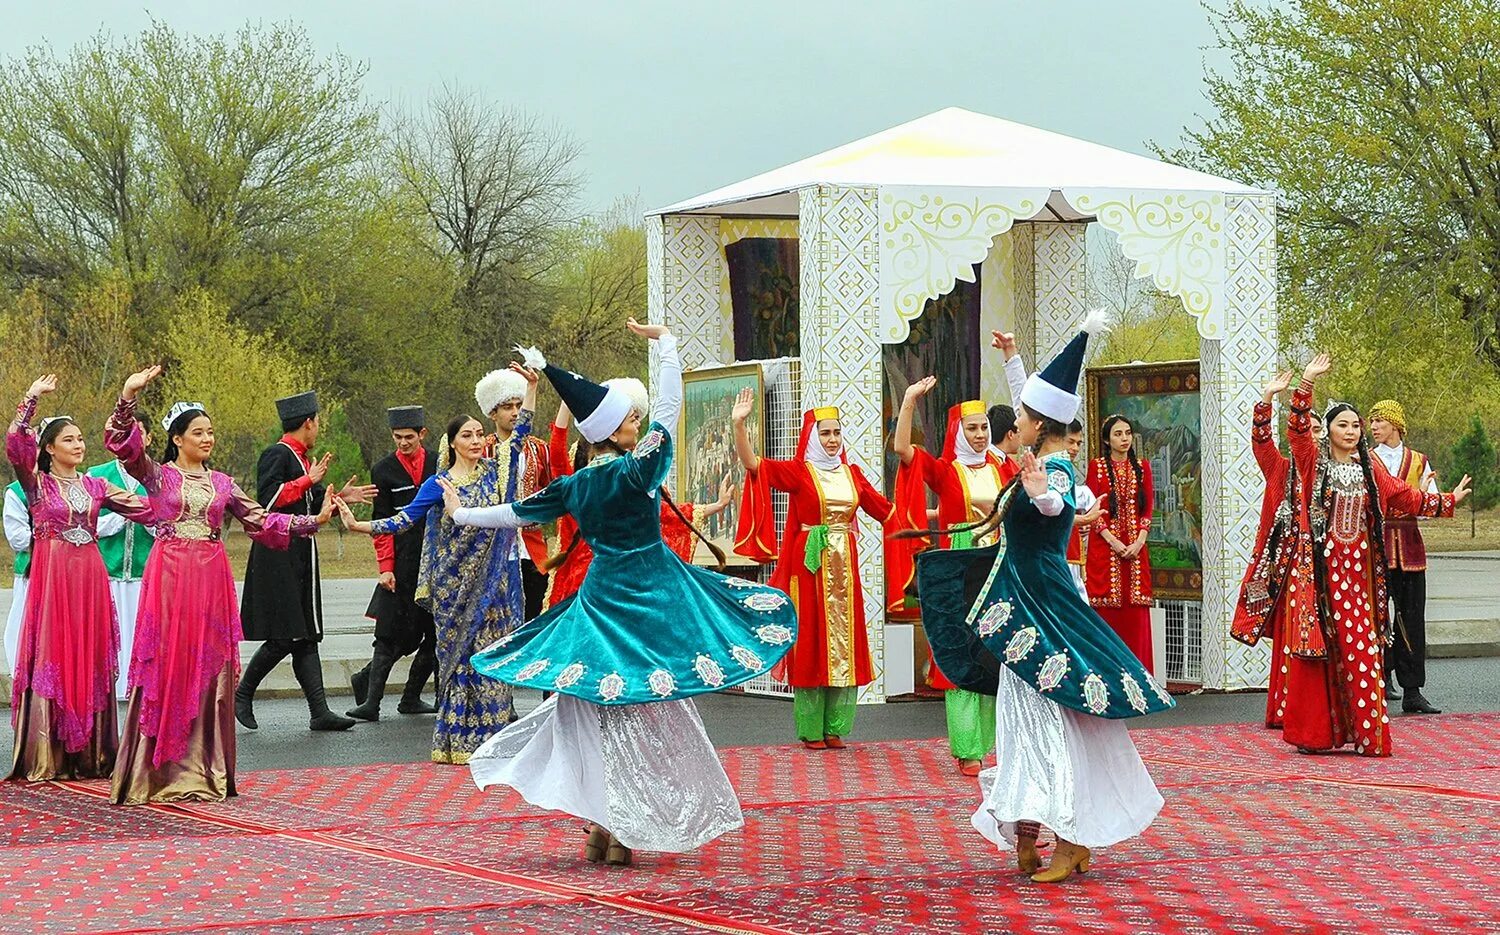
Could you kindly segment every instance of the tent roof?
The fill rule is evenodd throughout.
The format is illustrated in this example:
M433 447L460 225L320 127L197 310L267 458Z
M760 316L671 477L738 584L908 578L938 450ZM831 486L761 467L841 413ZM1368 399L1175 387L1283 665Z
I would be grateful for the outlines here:
M651 212L655 214L689 213L788 193L817 184L895 186L1050 189L1089 188L1206 191L1253 194L1260 190L1239 183L1112 148L959 108L948 108L786 166ZM796 198L772 198L768 214L796 213Z

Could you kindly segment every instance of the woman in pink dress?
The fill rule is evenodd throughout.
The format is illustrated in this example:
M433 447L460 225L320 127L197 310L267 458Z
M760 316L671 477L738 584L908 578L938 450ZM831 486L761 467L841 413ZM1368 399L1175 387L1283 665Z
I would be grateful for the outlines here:
M119 633L111 599L108 574L97 545L97 521L102 507L133 520L150 516L148 503L104 480L80 473L87 447L78 426L66 415L45 420L39 436L31 427L40 397L57 389L56 375L40 376L29 388L6 435L6 454L26 495L33 531L30 577L12 686L12 720L15 733L11 779L34 781L106 777L111 771L116 755L116 714L113 689L116 674Z
M235 743L233 697L239 670L238 647L242 634L234 582L222 540L226 514L239 520L253 541L284 550L294 537L312 536L332 515L331 497L316 517L269 513L227 476L206 466L215 444L212 424L201 403L178 402L163 421L167 442L161 464L145 453L135 411L136 394L162 371L154 366L127 379L115 411L106 426L106 446L145 487L151 500L156 543L145 569L129 678L129 706L112 780L111 800L117 804L221 800L234 794Z

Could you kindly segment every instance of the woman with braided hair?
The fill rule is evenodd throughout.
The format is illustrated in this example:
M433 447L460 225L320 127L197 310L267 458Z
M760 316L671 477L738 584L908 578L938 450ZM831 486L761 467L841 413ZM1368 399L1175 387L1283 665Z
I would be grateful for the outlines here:
M1153 602L1150 567L1146 544L1154 506L1153 482L1149 462L1142 463L1136 454L1134 425L1124 416L1116 414L1105 419L1099 431L1103 455L1091 460L1086 483L1104 505L1104 513L1090 529L1086 563L1086 583L1092 605L1150 672L1154 670L1149 609Z
M1321 445L1311 436L1309 411L1315 382L1332 367L1328 354L1321 354L1308 363L1294 396L1287 430L1295 473L1304 479L1300 520L1312 535L1312 581L1293 566L1291 582L1283 593L1285 600L1312 591L1317 597L1317 613L1296 616L1285 633L1290 651L1283 739L1307 753L1333 750L1352 743L1357 754L1388 757L1392 749L1385 700L1383 654L1392 637L1386 587L1383 524L1385 514L1393 509L1412 516L1449 516L1470 491L1466 475L1451 494L1425 493L1392 476L1378 457L1372 456L1357 409L1346 403L1334 403L1324 415L1325 439Z

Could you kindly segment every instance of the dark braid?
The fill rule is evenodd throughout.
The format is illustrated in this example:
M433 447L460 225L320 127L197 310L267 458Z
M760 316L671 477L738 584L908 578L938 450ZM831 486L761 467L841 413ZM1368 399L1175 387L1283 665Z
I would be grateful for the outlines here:
M1113 465L1112 453L1107 447L1103 457L1108 478L1109 515L1113 520L1118 517L1118 506L1116 494L1116 480Z
M1133 469L1136 485L1136 498L1137 518L1146 511L1146 495L1143 472L1132 440L1132 445L1128 452L1128 457Z

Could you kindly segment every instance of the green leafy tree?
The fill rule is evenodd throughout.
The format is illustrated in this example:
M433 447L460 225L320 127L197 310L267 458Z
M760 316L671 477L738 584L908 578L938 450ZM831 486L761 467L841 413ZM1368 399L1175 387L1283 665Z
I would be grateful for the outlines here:
M1459 476L1470 475L1472 491L1466 502L1471 516L1471 539L1477 534L1477 514L1500 504L1500 473L1497 469L1497 452L1477 414L1471 418L1468 430L1453 446L1450 457L1453 471Z
M1278 193L1278 311L1287 353L1299 359L1311 348L1330 350L1339 362L1328 389L1340 397L1371 402L1398 387L1416 425L1442 425L1455 404L1477 402L1485 419L1500 418L1500 115L1500 19L1493 0L1289 0L1283 3L1231 0L1213 14L1226 69L1206 77L1210 118L1185 132L1182 148L1158 150L1169 159L1264 187ZM1427 439L1452 444L1434 431Z

